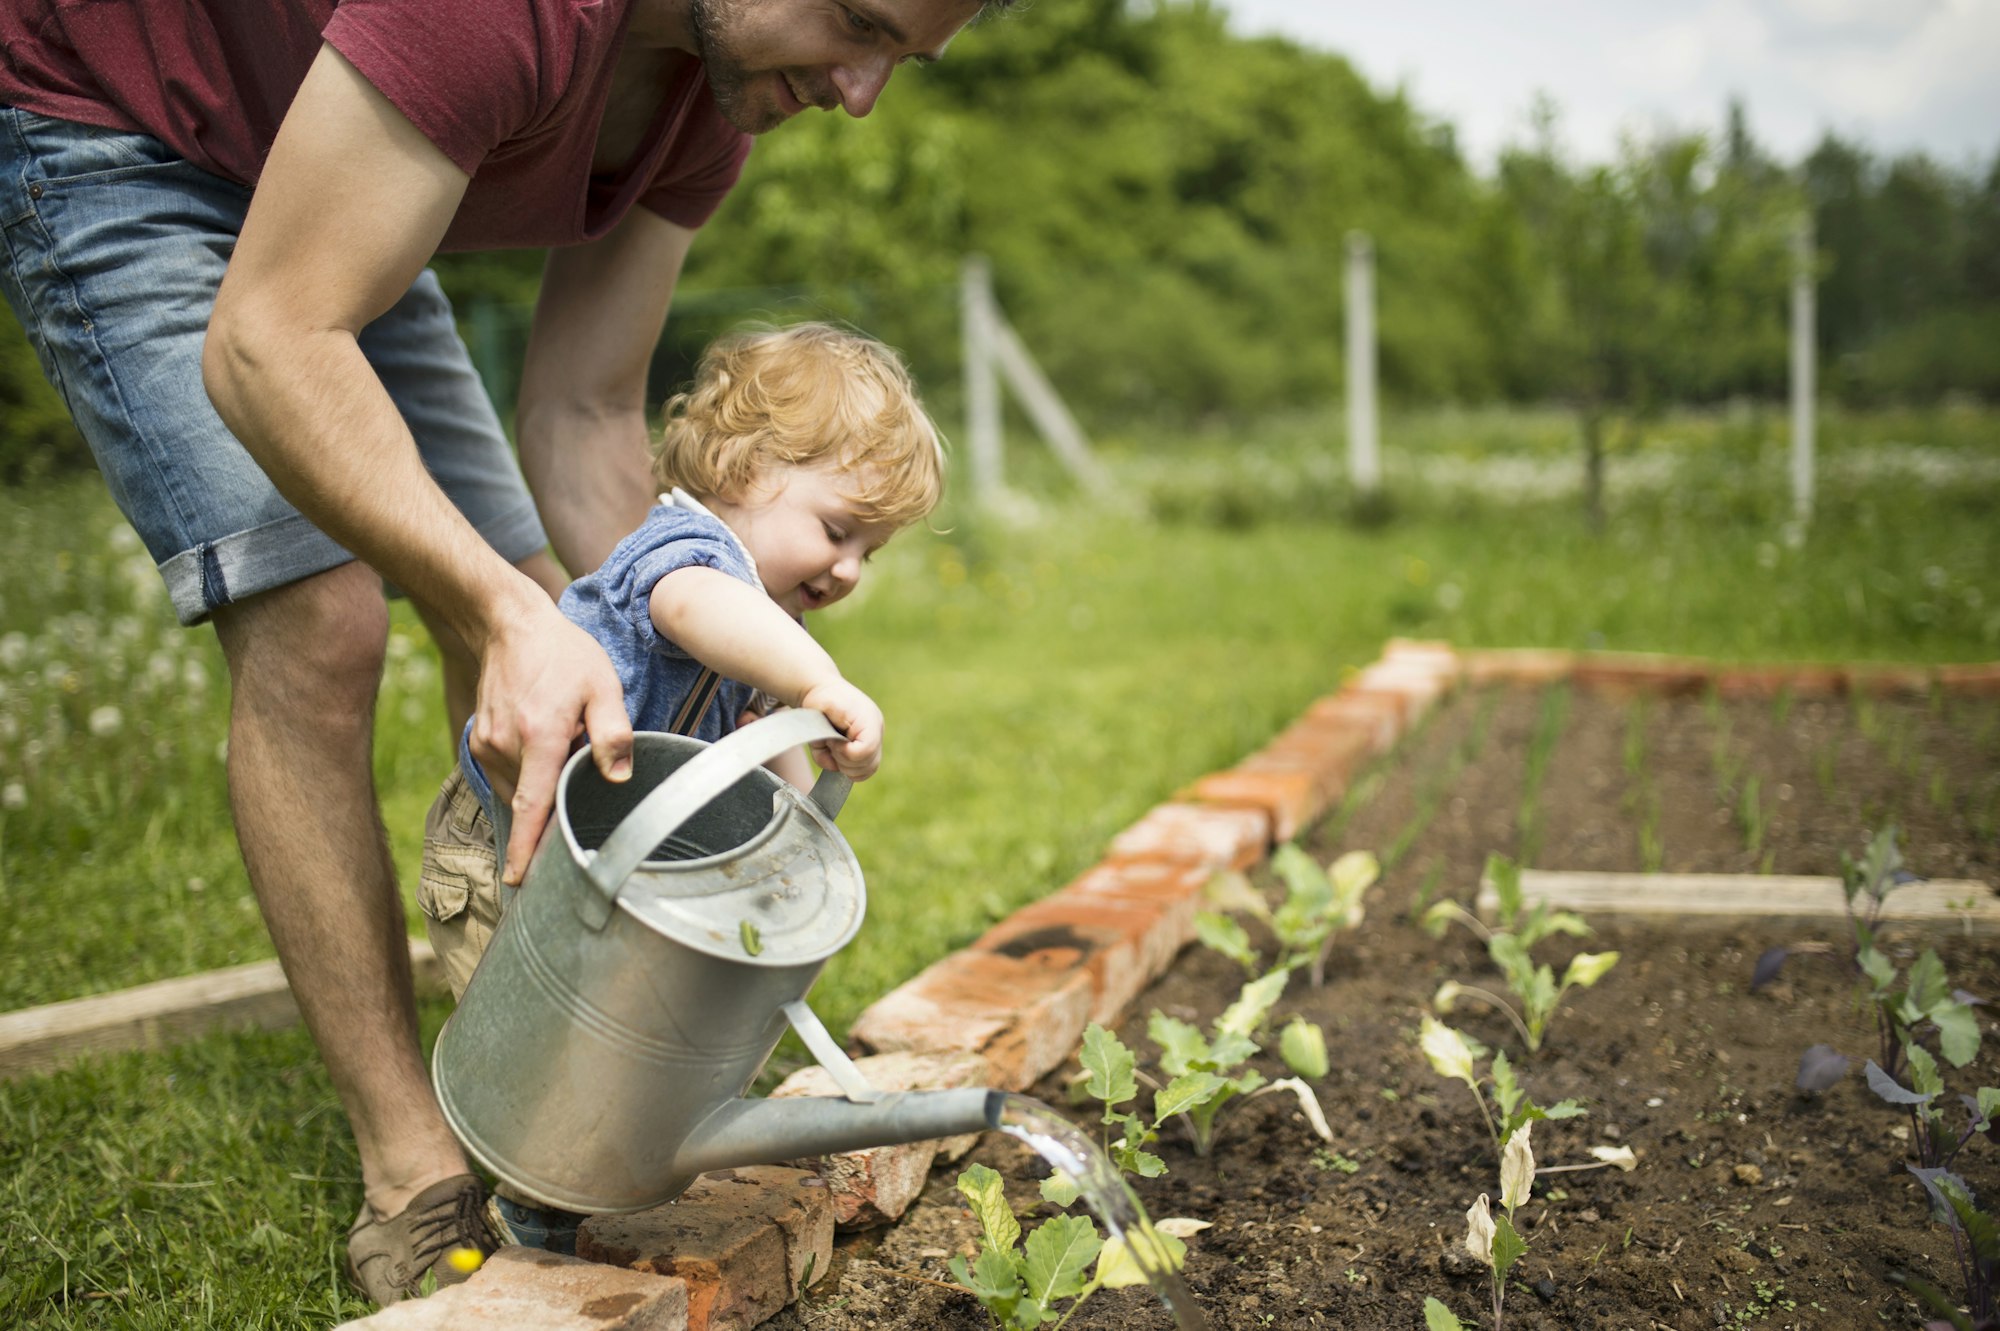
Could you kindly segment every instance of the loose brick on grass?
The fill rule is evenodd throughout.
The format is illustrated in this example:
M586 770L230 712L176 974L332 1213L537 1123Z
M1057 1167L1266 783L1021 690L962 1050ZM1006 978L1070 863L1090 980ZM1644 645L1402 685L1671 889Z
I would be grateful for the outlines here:
M534 1249L510 1246L497 1250L465 1283L441 1289L427 1298L405 1301L344 1325L345 1331L493 1331L497 1328L532 1328L536 1331L686 1331L689 1326L689 1284L668 1275L626 1270Z
M977 1142L978 1133L937 1141L905 1143L793 1162L818 1173L828 1183L838 1229L859 1229L891 1221L901 1216L921 1191L935 1157L957 1160ZM936 1054L901 1052L864 1057L856 1065L872 1086L888 1092L950 1089L991 1085L992 1073L984 1059L973 1053L953 1052ZM772 1098L841 1095L830 1073L815 1065L797 1070L772 1092Z
M774 1316L793 1299L809 1272L815 1281L829 1269L834 1222L832 1197L823 1180L808 1170L763 1166L718 1171L702 1176L677 1201L638 1213L589 1217L578 1230L577 1255L582 1261L685 1281L688 1331L747 1331Z
M1095 997L1089 972L1074 964L1038 957L1017 958L967 950L947 956L870 1006L850 1027L850 1037L872 1053L962 1051L982 1054L992 1069L996 1087L1021 1091L1060 1064L1079 1040Z

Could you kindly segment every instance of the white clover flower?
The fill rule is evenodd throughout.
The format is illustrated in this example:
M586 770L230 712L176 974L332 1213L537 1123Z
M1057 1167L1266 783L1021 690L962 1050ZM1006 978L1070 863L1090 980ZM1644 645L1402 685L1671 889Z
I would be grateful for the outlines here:
M122 728L123 718L121 710L116 705L103 705L92 710L88 718L88 727L91 735L102 738L114 735Z
M0 806L10 811L18 810L24 808L28 802L28 795L25 785L19 781L10 781L0 788Z
M182 670L182 679L184 686L191 692L200 693L205 691L209 683L207 668L198 660L190 659L184 663Z
M1510 1213L1528 1199L1535 1174L1535 1163L1530 1140L1532 1121L1521 1125L1509 1138L1503 1150L1501 1166L1502 1206Z
M137 533L129 524L119 523L109 530L106 537L107 545L114 551L121 554L128 553L138 549L140 545L140 539Z
M1496 1232L1496 1226L1491 1214L1488 1195L1482 1193L1466 1213L1468 1227L1466 1246L1469 1253L1490 1267L1492 1263L1492 1247Z
M172 654L164 650L156 650L148 657L146 669L146 679L157 685L163 685L173 680L179 671L178 663Z

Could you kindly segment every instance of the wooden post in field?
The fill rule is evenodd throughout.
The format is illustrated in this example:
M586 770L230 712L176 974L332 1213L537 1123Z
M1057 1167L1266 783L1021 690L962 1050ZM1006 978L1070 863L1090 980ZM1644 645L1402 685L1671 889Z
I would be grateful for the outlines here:
M1815 484L1816 327L1815 248L1811 214L1801 214L1793 232L1793 280L1791 306L1791 477L1795 523L1801 535L1812 516Z
M1003 484L1002 438L999 390L994 364L992 329L993 311L989 265L983 255L970 255L964 261L961 277L961 317L967 448L971 489L976 503L997 499Z
M1356 229L1346 234L1346 370L1348 457L1350 480L1358 494L1371 495L1380 487L1380 470L1376 386L1374 254L1370 235Z
M962 309L967 407L967 432L975 499L983 503L1001 501L1004 490L999 385L1003 378L1041 436L1080 484L1095 494L1108 498L1114 490L1110 479L1094 455L1079 425L1000 309L992 291L990 269L983 256L968 256L962 272Z

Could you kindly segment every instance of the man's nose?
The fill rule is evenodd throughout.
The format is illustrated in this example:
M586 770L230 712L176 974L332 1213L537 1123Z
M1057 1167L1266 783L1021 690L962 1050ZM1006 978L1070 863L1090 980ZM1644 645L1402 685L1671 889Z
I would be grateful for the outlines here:
M894 70L895 60L886 53L862 61L836 66L831 73L843 110L853 118L864 118L870 113Z

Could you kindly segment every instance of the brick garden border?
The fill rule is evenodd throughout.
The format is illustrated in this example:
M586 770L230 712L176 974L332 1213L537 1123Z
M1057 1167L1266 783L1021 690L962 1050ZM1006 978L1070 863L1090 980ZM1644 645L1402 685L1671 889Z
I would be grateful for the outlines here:
M1724 697L1927 696L1932 690L2000 697L2000 662L1932 667L1724 664L1662 655L1522 650L1458 652L1445 643L1390 639L1380 657L1238 765L1200 778L1113 838L1105 857L1060 890L1029 904L875 1002L849 1028L862 1070L884 1089L927 1089L982 1084L1022 1091L1068 1059L1089 1021L1112 1022L1190 943L1203 887L1219 869L1248 869L1335 807L1353 781L1460 684L1542 686L1563 681L1616 696L1689 696L1713 687ZM808 1162L812 1169L756 1168L706 1174L680 1201L636 1215L596 1217L584 1224L575 1260L510 1247L462 1285L346 1324L369 1331L458 1331L530 1324L553 1331L738 1331L764 1322L828 1269L834 1229L896 1220L916 1197L940 1151L955 1159L971 1140L886 1147ZM773 1095L826 1094L834 1090L824 1071L809 1066L788 1078Z

